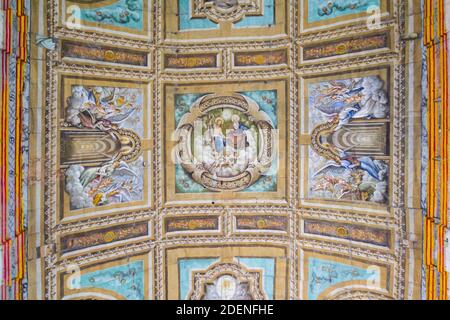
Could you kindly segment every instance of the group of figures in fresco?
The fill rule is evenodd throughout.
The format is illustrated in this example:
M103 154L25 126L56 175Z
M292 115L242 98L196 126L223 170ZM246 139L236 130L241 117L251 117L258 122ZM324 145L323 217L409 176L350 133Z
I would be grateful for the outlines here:
M339 0L331 1L328 0L324 1L316 1L321 4L319 4L319 8L316 13L320 16L330 16L337 13L345 13L366 8L370 5L375 5L378 1L368 0Z
M176 163L185 173L175 175L179 192L199 192L196 190L215 191L242 191L252 187L272 166L276 151L272 146L274 131L276 127L276 119L270 117L266 111L275 115L277 106L266 104L265 109L252 98L239 94L229 96L211 95L204 95L197 98L186 96L182 99L177 99L176 104L185 103L188 98L187 107L178 106L176 116L177 128L175 132L175 139L178 143L175 151ZM263 92L255 92L259 99L265 96Z
M256 151L256 127L247 119L246 123L248 126L241 123L241 116L246 118L244 114L240 116L231 109L224 109L223 111L210 113L203 119L207 129L203 139L200 148L203 148L203 161L212 175L224 177L231 177L237 175L247 168L248 164L255 161Z
M310 196L321 198L368 201L379 203L385 203L388 198L388 180L389 176L388 165L384 156L388 154L387 139L388 130L385 121L389 116L389 108L388 97L384 87L384 81L377 76L331 81L311 85L309 89L310 125L317 128L323 127L325 134L319 135L317 143L323 148L314 145L310 150ZM374 157L374 153L380 157Z
M73 210L119 203L123 203L142 200L144 165L142 155L131 161L125 161L118 156L122 150L127 148L127 141L119 133L121 129L131 130L141 137L144 132L142 121L143 117L142 95L139 89L73 86L72 95L68 98L65 121L69 129L78 129L84 134L88 133L97 134L99 140L90 144L85 141L80 142L77 147L86 149L86 157L90 152L110 150L94 149L102 140L118 146L109 157L105 157L104 162L98 161L94 164L79 164L75 163L68 166L65 175L65 189L70 196L70 205Z

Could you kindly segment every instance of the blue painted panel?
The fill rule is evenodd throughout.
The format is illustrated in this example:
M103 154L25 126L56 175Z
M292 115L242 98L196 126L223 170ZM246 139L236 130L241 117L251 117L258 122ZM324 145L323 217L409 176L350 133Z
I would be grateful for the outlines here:
M276 129L278 127L277 108L278 108L277 99L278 95L276 90L263 90L259 91L255 91L239 92L242 94L252 99L259 105L260 109L266 113L271 119Z
M370 6L380 6L380 0L336 0L332 1L328 0L304 0L308 2L308 23L317 22L335 18L351 14L356 14L366 12Z
M115 292L128 300L144 300L144 261L137 261L122 265L87 273L81 275L80 283L80 287L84 289L93 288L103 289Z
M353 266L326 260L311 258L308 264L308 286L309 290L308 295L308 300L316 300L319 295L324 291L329 288L340 283L355 280L369 280L380 279L380 273L372 269L365 269Z
M183 169L181 165L177 164L175 166L175 173L176 193L204 193L211 192L203 187L203 186L193 180L190 174L189 174Z
M190 0L178 0L179 10L179 30L183 31L192 30L198 30L219 29L219 24L213 22L207 18L192 18L191 13L192 12ZM245 17L240 21L237 22L233 25L237 28L260 27L268 27L275 24L275 0L265 0L264 5L264 16L253 16Z
M259 27L267 27L271 26L275 24L275 0L265 0L264 5L264 16L249 16L234 24L236 28Z
M178 0L179 10L179 30L183 31L190 30L199 30L214 29L218 29L219 25L213 22L206 18L200 18L202 19L197 18L193 19L191 16L191 0Z
M206 94L176 94L175 97L175 124L177 127L181 119L186 113L190 112L190 109L194 103L195 102L201 97L205 95Z
M136 30L143 31L143 21L144 17L143 12L143 0L118 0L117 2L111 5L99 8L91 9L81 9L79 13L80 15L78 18L85 21L120 27L124 27Z
M198 259L181 259L178 261L179 273L179 279L180 283L179 284L180 300L186 300L191 289L192 281L192 271L199 270L205 270L213 264L219 260L216 258L200 258Z

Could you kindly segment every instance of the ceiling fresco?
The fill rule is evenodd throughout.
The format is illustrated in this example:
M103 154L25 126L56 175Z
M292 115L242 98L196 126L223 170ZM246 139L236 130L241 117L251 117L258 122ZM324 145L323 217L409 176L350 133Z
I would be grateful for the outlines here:
M38 181L30 185L30 231L28 247L33 253L28 262L29 297L38 299L187 300L268 300L419 299L423 296L422 191L422 112L421 66L422 40L414 36L422 31L421 1L396 0L338 1L300 0L38 0L31 8L30 28L40 37L31 39L31 103L33 125L30 137L30 163L37 168Z

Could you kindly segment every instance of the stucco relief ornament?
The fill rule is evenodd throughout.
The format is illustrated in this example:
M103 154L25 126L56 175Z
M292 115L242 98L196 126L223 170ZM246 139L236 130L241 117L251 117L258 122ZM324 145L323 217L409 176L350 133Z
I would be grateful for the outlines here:
M259 15L263 15L263 5L262 0L191 0L193 3L193 18L205 17L216 23L225 22L237 22L246 16Z
M199 98L191 107L190 112L182 117L174 134L174 138L177 143L174 150L174 159L185 171L191 175L193 180L212 191L241 191L251 186L265 173L270 169L277 153L276 142L276 130L271 118L264 112L254 100L239 94L224 96L211 94Z
M207 270L194 273L193 278L193 289L189 297L190 300L264 300L265 296L263 292L261 282L262 279L260 271L247 270L242 266L235 263L219 263L212 266Z

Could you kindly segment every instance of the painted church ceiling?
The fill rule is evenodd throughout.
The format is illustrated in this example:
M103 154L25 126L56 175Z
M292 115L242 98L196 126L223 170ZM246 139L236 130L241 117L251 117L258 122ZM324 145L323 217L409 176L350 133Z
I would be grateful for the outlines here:
M31 73L42 132L33 136L36 147L32 152L43 168L37 235L33 241L45 254L33 264L36 274L44 274L35 295L49 299L242 299L335 299L351 296L350 290L367 297L402 299L419 296L420 266L414 258L417 252L412 239L421 238L421 227L417 223L418 177L414 176L417 137L406 132L418 124L405 116L419 112L416 69L405 70L406 62L414 58L416 48L398 40L401 33L415 32L414 24L405 23L413 18L405 1L237 0L39 0L31 28L47 39L33 46L33 55L43 60Z

